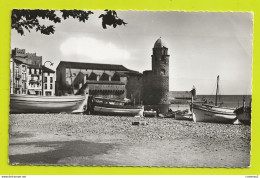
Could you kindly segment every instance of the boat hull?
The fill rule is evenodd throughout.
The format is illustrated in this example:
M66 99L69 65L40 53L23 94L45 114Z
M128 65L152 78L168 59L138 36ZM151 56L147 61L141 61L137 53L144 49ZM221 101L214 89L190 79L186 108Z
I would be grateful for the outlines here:
M239 121L246 122L251 122L251 113L245 112L244 113L238 114L237 113L237 118Z
M108 115L112 115L129 116L143 116L144 109L143 107L133 108L120 108L110 107L98 106L94 106L94 112L95 114Z
M59 113L64 112L68 113L75 112L82 112L84 111L84 107L87 103L87 100L88 96L44 96L22 95L10 95L10 113Z
M215 106L207 105L199 105L193 104L192 108L193 110L193 118L194 122L213 122L228 123L232 123L236 118L236 114L235 114L233 109L219 107Z
M251 107L242 107L237 109L236 108L235 112L237 115L238 122L239 121L243 123L250 123L251 121Z
M156 111L144 111L143 113L144 117L156 117L157 115Z

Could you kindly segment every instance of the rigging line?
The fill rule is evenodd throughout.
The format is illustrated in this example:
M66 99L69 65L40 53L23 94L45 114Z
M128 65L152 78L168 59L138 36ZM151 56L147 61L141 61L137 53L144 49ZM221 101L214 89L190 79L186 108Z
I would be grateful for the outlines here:
M211 93L211 95L215 95L215 93L217 86L217 82L216 82L213 89Z
M218 93L219 101L221 101L221 99L222 97L221 98L222 92L222 87L221 83L222 85L221 80L219 80L219 92ZM222 102L223 102L223 101L222 100Z

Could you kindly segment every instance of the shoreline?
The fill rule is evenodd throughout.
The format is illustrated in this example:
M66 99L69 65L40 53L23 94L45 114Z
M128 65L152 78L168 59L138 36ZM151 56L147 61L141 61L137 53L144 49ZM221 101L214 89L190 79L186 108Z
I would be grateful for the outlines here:
M250 151L251 127L246 125L216 124L218 123L195 123L191 121L177 120L169 118L144 118L109 116L87 115L65 114L10 114L10 121L9 158L10 164L29 165L63 165L118 166L146 166L179 167L246 167L250 166ZM145 121L149 125L136 126L132 125L132 121Z

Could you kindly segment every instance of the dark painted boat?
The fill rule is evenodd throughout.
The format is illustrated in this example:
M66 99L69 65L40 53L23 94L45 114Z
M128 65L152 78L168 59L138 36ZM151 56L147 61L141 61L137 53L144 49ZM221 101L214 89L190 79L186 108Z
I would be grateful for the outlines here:
M251 107L249 106L245 106L247 107L243 107L237 108L234 112L236 113L238 121L242 122L240 123L250 124L251 122Z
M122 100L104 98L97 97L93 99L93 107L92 111L94 114L109 115L131 116L143 116L144 108L144 106L136 105L128 105L126 101Z

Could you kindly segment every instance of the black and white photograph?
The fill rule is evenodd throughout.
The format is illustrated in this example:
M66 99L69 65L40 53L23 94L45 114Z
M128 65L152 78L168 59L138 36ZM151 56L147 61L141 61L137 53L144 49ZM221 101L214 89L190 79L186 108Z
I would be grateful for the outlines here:
M250 168L251 153L251 117L252 87L253 13L247 12L202 12L174 11L151 11L89 10L13 9L11 14L10 79L9 149L9 165L102 166L161 167L199 167L222 168Z

